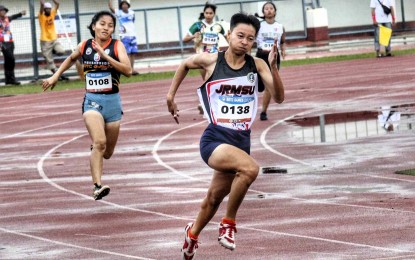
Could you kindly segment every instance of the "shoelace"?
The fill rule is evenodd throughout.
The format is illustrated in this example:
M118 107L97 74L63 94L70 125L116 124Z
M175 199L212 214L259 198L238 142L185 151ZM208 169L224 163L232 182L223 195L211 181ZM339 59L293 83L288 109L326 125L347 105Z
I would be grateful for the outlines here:
M237 230L235 225L223 224L222 225L222 230L224 230L220 233L224 234L222 233L226 234L227 233L229 237L233 239L234 235L234 233L237 233Z
M233 239L234 235L234 233L237 233L236 227L234 226L230 226L230 225L227 227L228 231L228 236Z
M201 243L197 241L199 240L196 240L190 239L191 243L190 241L189 248L190 250L187 252L192 253L196 250L194 249L197 249L199 244Z

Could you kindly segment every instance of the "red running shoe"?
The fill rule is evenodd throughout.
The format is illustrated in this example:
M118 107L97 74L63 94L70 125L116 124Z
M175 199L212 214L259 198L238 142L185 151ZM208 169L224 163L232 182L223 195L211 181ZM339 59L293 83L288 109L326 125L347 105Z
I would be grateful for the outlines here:
M185 228L185 239L183 247L181 250L182 258L182 260L192 260L194 257L196 253L196 251L198 247L198 240L197 240L190 238L189 233L189 232L193 225L193 223L188 223L186 227Z
M236 248L235 239L235 233L237 233L236 225L234 224L226 224L220 223L219 230L219 236L218 238L219 244L226 248L230 250L234 250Z

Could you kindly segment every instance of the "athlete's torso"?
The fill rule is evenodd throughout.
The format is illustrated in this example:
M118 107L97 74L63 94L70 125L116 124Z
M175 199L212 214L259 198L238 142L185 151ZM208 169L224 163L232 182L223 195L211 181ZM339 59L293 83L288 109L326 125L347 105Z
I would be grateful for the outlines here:
M205 52L214 53L218 52L219 34L225 34L223 27L218 23L214 22L211 24L209 24L204 20L195 23L190 27L189 31L192 35L197 32L201 32L201 38L197 39L196 48L196 53Z
M214 71L211 76L198 90L199 99L205 111L205 115L210 123L231 129L238 130L249 130L254 122L257 110L258 94L257 90L259 77L253 57L246 54L245 57L246 62L240 69L236 70L232 69L227 63L224 56L224 52L219 52L217 62Z
M92 39L88 39L84 44L82 51L82 60L84 71L85 78L86 82L86 91L89 92L110 94L119 92L120 76L122 75L115 69L112 66L108 61L101 59L100 55L92 48ZM110 39L107 44L103 48L107 54L113 58L118 61L117 44L121 44L118 40Z
M260 29L258 33L257 40L257 47L265 51L270 51L274 43L275 39L278 39L278 43L277 47L279 48L279 45L281 41L281 38L283 34L283 27L281 23L275 22L272 24L268 24L264 19L260 24Z

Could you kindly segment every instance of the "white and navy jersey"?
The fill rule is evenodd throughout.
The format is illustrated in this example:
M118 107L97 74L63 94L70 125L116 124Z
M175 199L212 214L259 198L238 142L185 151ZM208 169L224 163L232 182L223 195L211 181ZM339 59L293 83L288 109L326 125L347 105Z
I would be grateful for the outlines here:
M227 63L224 56L224 52L219 52L218 57L214 71L209 79L197 90L200 102L204 110L204 113L210 123L234 130L249 130L254 122L257 110L258 96L258 74L254 59L253 57L247 54L244 56L246 61L242 68L235 70L230 67Z
M278 43L277 46L278 50L280 48L281 38L283 34L284 30L284 29L283 25L277 22L270 24L263 20L260 24L260 28L258 32L256 42L257 40L257 47L265 51L270 51L272 48L274 44L275 39L278 39Z
M86 92L101 93L110 94L119 92L120 79L121 73L112 66L108 60L102 59L98 53L93 49L92 44L92 38L83 42L81 47L82 61L84 72L85 78ZM104 51L115 60L119 61L118 56L117 48L117 44L123 44L119 41L114 39L110 39L103 47Z

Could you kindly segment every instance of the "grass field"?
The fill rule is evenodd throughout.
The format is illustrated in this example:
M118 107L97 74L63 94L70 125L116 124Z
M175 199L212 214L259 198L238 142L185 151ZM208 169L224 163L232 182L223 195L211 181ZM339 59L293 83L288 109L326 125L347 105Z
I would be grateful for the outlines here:
M373 52L360 54L344 55L316 58L310 58L286 61L283 60L282 67L306 65L319 63L363 59L373 58ZM0 86L0 96L36 93L43 92L39 81L37 84L31 83L18 86ZM129 78L123 76L120 82L125 83L140 82L157 80L170 79L174 76L175 71L170 71L166 72L148 73L137 75ZM54 89L54 91L84 88L84 84L79 80L73 80L66 82L59 82ZM408 49L406 50L400 50L394 51L394 56L415 54L415 49ZM195 70L189 71L189 76L200 76L199 71Z

